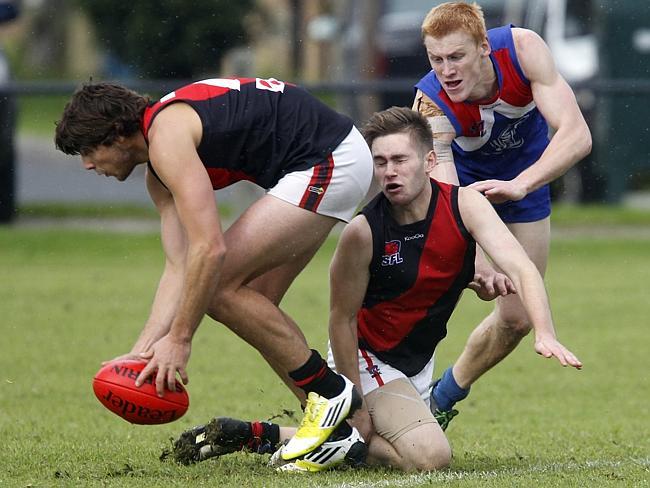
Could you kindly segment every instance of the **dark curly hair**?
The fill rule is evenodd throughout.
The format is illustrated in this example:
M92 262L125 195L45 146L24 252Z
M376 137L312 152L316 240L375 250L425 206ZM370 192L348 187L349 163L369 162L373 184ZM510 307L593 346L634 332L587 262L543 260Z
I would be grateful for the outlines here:
M55 140L56 148L69 155L86 154L101 145L110 145L120 136L128 137L139 131L144 110L150 102L149 97L141 95L119 84L107 83L89 83L83 85L75 91L70 101L66 104L61 120L56 123Z

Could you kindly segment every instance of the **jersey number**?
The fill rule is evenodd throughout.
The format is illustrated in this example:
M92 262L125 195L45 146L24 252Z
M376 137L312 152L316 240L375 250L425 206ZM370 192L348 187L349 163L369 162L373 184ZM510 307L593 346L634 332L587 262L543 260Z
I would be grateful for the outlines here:
M275 92L283 92L285 87L285 83L273 78L264 79L260 78L256 78L256 89L265 90ZM239 91L241 83L239 79L227 79L213 78L200 81L198 83L237 90Z
M263 90L268 90L274 92L283 92L285 86L284 82L271 78L266 79L256 78L256 88Z

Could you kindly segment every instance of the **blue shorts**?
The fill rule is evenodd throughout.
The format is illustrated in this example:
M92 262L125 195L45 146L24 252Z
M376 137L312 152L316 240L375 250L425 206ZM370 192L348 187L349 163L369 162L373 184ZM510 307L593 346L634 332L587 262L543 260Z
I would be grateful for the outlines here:
M493 205L497 213L504 223L518 223L533 222L541 220L549 216L551 212L550 195L550 189L549 185L545 185L525 196L522 200L514 202L510 201L500 204ZM480 173L465 166L457 166L457 171L459 180L461 186L468 186L476 182L490 179L505 180L510 180L515 178L520 172L527 168L510 168L509 172L500 172L493 170L488 171L483 167L484 171Z
M528 194L520 201L510 201L500 204L493 205L497 213L504 223L522 223L539 221L549 216L551 212L550 193L550 189L549 185L545 185ZM499 168L489 167L491 168L482 167L480 172L475 168L470 168L466 166L460 166L456 165L459 180L461 186L467 186L478 181L482 181L491 179L504 180L512 180L522 171L526 169L526 166L515 166L509 167L509 171L499 171Z
M530 193L520 201L513 202L511 201L500 204L493 205L497 213L505 223L518 223L533 222L541 220L549 216L551 212L550 193L549 184L544 186Z

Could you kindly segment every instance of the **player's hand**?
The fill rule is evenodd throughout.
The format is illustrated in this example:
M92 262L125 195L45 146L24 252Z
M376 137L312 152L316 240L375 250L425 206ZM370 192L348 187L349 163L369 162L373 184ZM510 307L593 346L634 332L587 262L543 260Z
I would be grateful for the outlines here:
M361 436L364 440L366 444L369 444L370 438L374 435L375 431L373 423L369 413L365 405L363 407L356 411L352 418L349 421L350 425L357 428Z
M517 292L511 280L505 275L493 270L493 272L487 275L485 274L475 274L473 281L469 283L467 287L474 291L480 300L490 301L500 296L505 296L509 294L516 294Z
M511 280L505 275L496 271L486 260L477 254L475 266L475 272L472 283L471 281L467 287L474 291L481 300L490 301L500 296L505 296L509 294L515 294L516 290Z
M186 370L186 366L191 352L191 343L186 341L176 341L168 334L153 344L149 350L140 354L141 359L148 361L147 365L141 372L136 381L136 386L143 384L147 378L155 374L155 384L157 393L162 398L164 394L165 384L170 391L175 391L176 387L176 374L179 374L183 384L187 384L189 380Z
M563 366L571 366L579 370L582 368L582 362L570 351L554 338L550 337L536 337L535 344L535 351L539 354L547 358L555 357Z
M128 360L132 360L145 362L144 360L139 354L130 352L126 354L118 356L110 360L104 361L100 364L103 366L112 362L119 361Z
M490 180L478 181L468 186L468 187L480 192L492 203L495 204L503 203L507 201L518 201L524 198L527 194L526 189L514 180L507 181L490 179Z

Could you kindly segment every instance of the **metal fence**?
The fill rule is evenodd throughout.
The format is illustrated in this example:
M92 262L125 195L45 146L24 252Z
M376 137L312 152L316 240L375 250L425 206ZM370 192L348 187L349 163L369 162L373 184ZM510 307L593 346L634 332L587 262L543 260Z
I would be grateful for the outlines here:
M336 94L349 94L362 95L372 93L384 93L407 92L412 91L417 79L404 78L386 79L364 81L328 82L310 82L298 83L309 91ZM70 94L84 81L12 81L0 86L0 96L15 95L21 96L28 95L65 95ZM574 89L589 89L598 94L607 95L645 95L650 94L650 79L595 79L589 81L572 85ZM132 78L125 80L113 80L124 84L134 90L144 92L166 93L180 86L193 82L194 80L162 79L157 80Z
M572 170L573 182L569 186L580 193L568 199L593 202L619 203L630 185L650 179L650 145L650 118L643 116L630 120L628 106L635 108L650 106L650 79L596 79L572 86L576 92L586 90L594 94L597 117L590 121L594 138L594 149L592 155ZM341 110L360 123L366 115L363 110L362 100L387 94L411 95L416 80L395 78L369 81L343 82L298 83L311 92L328 97L335 97ZM0 85L0 102L24 96L68 96L84 81L15 81ZM147 79L116 80L137 91L155 96L160 96L193 81L174 79L155 80ZM0 192L0 211L3 207L7 212L0 212L0 221L11 219L13 206L13 189L10 184L14 174L13 161L0 162L1 178L4 182ZM622 133L620 127L625 129Z

